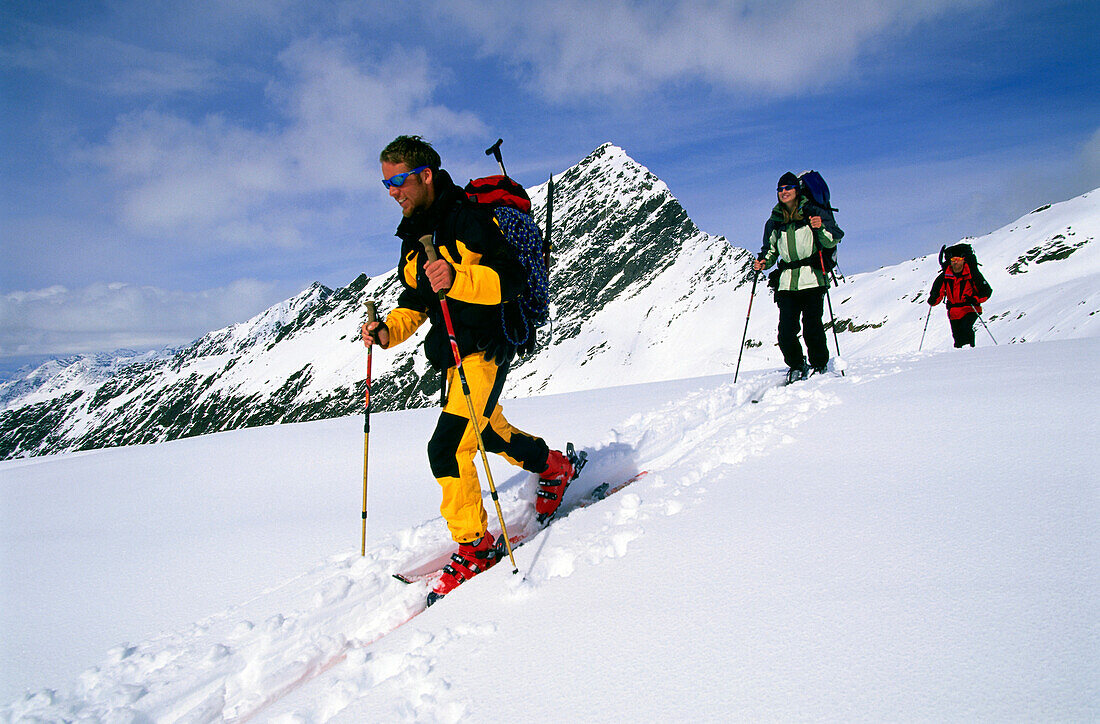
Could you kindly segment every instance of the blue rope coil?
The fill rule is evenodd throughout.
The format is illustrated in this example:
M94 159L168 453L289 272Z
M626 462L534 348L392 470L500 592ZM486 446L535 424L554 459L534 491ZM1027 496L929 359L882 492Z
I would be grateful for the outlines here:
M537 329L549 321L549 278L543 255L543 241L541 231L530 215L511 207L500 207L495 210L496 217L505 237L515 250L527 273L528 287L521 292L516 301L517 308L523 321L523 333L521 339L513 339L505 322L502 308L502 325L507 341L517 347L528 341Z

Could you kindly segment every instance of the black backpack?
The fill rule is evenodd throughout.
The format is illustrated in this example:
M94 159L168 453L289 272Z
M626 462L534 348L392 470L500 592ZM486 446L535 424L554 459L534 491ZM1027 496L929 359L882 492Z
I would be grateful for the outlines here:
M993 290L980 270L978 261L971 245L967 243L960 242L950 247L942 246L939 255L941 270L946 270L949 265L949 260L954 257L963 257L970 271L972 280L976 289L984 296L990 296Z

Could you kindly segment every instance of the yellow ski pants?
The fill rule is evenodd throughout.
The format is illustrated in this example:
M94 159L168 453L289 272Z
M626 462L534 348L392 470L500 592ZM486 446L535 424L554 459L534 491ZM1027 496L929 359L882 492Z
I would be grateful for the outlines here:
M442 489L441 514L446 520L453 539L459 543L472 542L487 533L487 516L474 459L478 453L476 437L470 422L469 410L456 366L447 371L447 398L428 447L429 462L433 473ZM487 451L499 454L512 464L531 472L542 473L546 468L549 449L545 442L514 427L506 420L498 400L508 372L508 364L498 366L479 353L462 358L463 365L479 427Z

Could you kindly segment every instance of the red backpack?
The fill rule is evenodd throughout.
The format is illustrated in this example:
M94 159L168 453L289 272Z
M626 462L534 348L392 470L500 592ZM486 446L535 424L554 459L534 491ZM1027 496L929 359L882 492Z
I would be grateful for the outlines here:
M507 176L495 175L469 181L465 188L467 195L475 202L493 207L505 206L515 208L530 215L532 204L530 198L525 189L519 184Z

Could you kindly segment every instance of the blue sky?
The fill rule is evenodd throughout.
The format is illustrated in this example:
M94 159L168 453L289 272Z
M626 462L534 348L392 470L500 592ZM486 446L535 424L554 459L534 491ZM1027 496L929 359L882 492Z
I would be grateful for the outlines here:
M378 150L397 134L421 133L434 143L457 179L493 173L495 164L481 152L500 136L509 173L530 187L575 163L609 140L662 178L701 228L755 250L781 173L816 167L828 178L845 236L840 265L849 274L933 252L965 235L982 235L1044 204L1100 187L1100 6L1095 1L881 0L741 0L737 2L511 2L458 0L375 2L124 0L65 2L0 0L0 247L0 369L33 357L185 343L206 331L242 320L318 281L334 288L396 265L398 210L379 183Z

